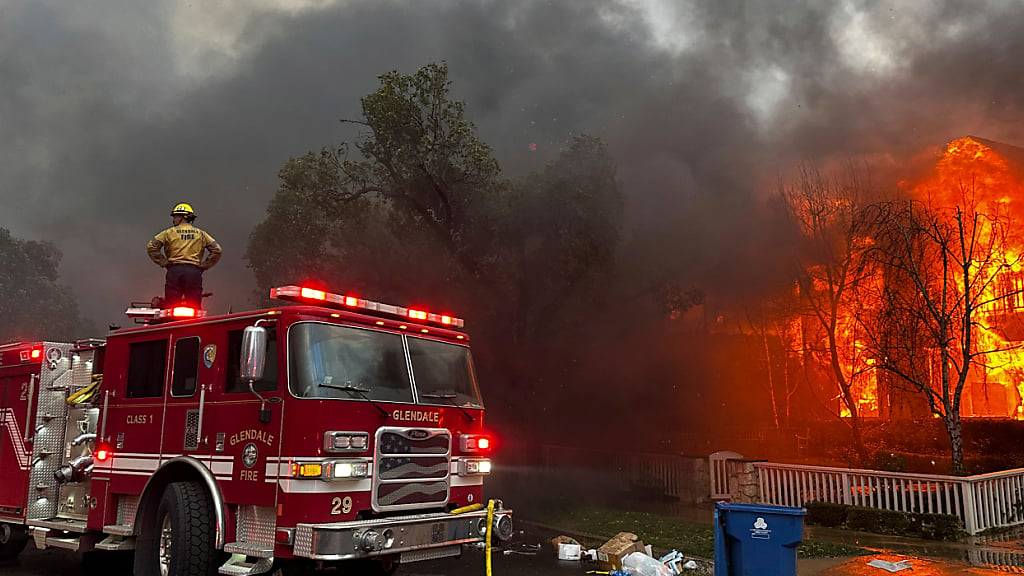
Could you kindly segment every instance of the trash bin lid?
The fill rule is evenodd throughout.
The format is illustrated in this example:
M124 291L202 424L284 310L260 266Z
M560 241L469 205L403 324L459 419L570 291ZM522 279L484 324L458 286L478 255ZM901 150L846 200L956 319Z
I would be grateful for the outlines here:
M806 510L800 507L778 506L758 504L747 504L737 503L717 502L716 509L723 511L745 512L752 513L770 515L783 515L802 516L806 515Z

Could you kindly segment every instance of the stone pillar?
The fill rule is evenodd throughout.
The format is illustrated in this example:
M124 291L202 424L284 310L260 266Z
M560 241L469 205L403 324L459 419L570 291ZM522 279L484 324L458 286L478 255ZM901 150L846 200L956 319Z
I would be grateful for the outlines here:
M759 503L761 499L758 471L753 464L757 461L739 460L730 460L727 465L729 481L729 486L733 502L746 503Z

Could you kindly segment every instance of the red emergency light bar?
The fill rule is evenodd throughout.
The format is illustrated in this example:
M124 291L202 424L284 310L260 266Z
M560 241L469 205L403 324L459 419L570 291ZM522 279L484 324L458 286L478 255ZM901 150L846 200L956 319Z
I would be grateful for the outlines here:
M344 309L355 309L360 311L393 316L455 328L463 328L465 324L463 319L451 316L431 313L423 310L391 305L359 298L355 296L336 294L313 288L290 285L270 289L270 298L296 302L315 303L322 303L330 307Z
M164 309L148 307L134 306L126 309L126 315L132 318L142 319L149 323L158 322L164 322L189 319L203 318L207 316L208 311L187 306L180 306Z

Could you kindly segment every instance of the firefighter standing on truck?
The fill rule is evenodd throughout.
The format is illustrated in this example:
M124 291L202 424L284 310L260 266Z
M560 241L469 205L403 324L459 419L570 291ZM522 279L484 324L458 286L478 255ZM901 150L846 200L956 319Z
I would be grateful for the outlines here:
M155 236L147 245L148 256L158 265L166 269L164 308L184 304L197 308L201 308L203 289L203 272L214 266L221 257L222 251L220 246L210 234L192 225L196 216L191 204L181 203L175 206L171 213L173 225ZM204 250L208 253L204 259Z

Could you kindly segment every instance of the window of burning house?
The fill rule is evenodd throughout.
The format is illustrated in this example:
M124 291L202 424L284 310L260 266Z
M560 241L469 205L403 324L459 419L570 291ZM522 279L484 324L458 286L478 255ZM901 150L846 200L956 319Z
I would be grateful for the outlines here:
M408 341L409 351L418 394L421 404L455 404L461 406L481 407L480 399L476 384L470 350L462 346L418 338L410 337Z
M364 329L317 323L299 323L289 329L289 386L292 393L300 398L323 398L361 400L367 398L381 401L412 402L411 385L401 335Z
M200 344L200 339L196 337L178 339L175 344L171 392L172 396L181 397L191 396L195 393L198 375Z
M167 350L168 343L166 339L133 343L129 345L129 360L126 392L127 398L144 398L159 397L163 395Z
M228 354L225 390L228 393L241 393L250 391L248 382L241 379L240 374L240 360L244 330L235 330L228 333ZM276 341L276 330L270 327L267 331L267 340L266 357L263 378L254 382L252 387L258 392L269 392L276 391L278 387L278 355Z

